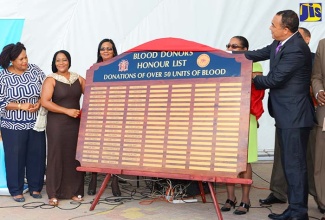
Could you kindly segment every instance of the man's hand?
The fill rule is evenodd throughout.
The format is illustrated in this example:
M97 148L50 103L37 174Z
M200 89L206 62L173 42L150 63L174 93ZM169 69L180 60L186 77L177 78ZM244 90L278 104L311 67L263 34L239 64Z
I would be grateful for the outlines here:
M323 91L319 91L317 97L317 101L319 105L320 106L324 106L325 102L325 92Z

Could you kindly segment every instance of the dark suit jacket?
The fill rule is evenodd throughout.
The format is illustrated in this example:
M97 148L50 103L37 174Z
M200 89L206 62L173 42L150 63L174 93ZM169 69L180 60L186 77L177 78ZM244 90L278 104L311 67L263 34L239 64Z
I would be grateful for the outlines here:
M256 76L253 82L257 89L270 89L269 96L269 104L268 106L270 115L274 117L277 127L282 129L289 128L313 127L315 122L314 109L310 95L310 82L312 66L312 61L311 52L308 46L304 41L299 32L297 32L284 44L277 54L275 54L275 50L279 42L275 41L271 44L261 49L254 51L249 51L245 52L246 58L256 62L270 59L270 72L265 76Z

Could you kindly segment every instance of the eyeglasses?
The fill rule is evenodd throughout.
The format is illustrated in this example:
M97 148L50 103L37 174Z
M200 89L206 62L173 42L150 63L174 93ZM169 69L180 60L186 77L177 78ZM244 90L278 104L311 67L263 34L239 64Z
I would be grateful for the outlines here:
M226 47L227 48L229 49L230 47L234 49L240 48L244 48L243 47L236 44L227 44Z
M106 51L104 50L111 51L114 49L110 47L102 47L101 46L100 51Z

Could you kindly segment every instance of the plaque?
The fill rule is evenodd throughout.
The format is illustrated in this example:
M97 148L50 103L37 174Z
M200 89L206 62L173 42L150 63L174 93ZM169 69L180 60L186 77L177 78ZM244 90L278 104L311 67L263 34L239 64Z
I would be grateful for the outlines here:
M76 169L83 171L107 173L102 185L91 206L90 210L94 209L108 182L111 174L120 174L194 180L198 180L201 191L202 202L206 202L201 181L207 181L218 217L222 217L215 193L211 182L219 182L251 184L252 180L236 178L239 173L246 170L249 123L251 83L252 62L247 60L243 54L231 54L197 43L175 38L166 38L152 41L139 46L116 57L106 62L96 64L87 71L85 89L76 158L82 165Z
M156 45L163 45L176 39L160 39L117 56L107 62L96 64L87 71L85 92L83 104L76 159L80 161L82 167L98 168L98 170L109 169L132 173L137 173L147 172L168 178L172 174L186 178L218 181L217 177L237 178L238 173L246 170L250 104L250 98L252 63L241 54L232 54L195 43L177 39L177 48L155 49ZM181 50L184 44L192 46L192 50Z

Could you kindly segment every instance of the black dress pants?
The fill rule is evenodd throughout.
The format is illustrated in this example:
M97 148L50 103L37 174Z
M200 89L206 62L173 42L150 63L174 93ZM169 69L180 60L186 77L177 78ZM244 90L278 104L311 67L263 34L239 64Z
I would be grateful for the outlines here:
M283 167L284 172L288 185L288 201L289 205L288 209L290 209L291 213L291 217L297 217L305 215L308 211L308 189L307 174L306 153L308 138L309 138L310 128L297 128L283 129L277 128L276 130L278 137L279 144L281 149L281 160Z

